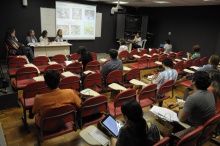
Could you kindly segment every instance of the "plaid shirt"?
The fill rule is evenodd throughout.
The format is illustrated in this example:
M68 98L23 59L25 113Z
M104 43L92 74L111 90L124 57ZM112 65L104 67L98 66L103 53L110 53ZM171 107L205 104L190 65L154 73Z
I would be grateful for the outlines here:
M122 70L123 69L123 65L121 60L117 59L112 59L112 60L107 62L103 67L101 71L102 76L103 74L104 79L108 74L109 73L112 71L117 70Z

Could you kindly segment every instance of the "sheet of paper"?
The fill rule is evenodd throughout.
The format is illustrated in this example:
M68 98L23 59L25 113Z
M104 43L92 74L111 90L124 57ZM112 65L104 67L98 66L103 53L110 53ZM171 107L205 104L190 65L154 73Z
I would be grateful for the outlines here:
M102 62L104 62L108 60L103 58L99 60Z
M109 141L103 134L100 130L96 128L97 129L94 129L90 132L89 133L90 137L91 136L102 145L107 145L105 144L109 143Z
M152 57L152 56L148 54L144 54L143 56Z
M192 74L196 72L193 71L188 69L184 69L183 71L188 73L192 73Z
M124 66L123 65L123 70L126 71L130 71L131 69L131 68Z
M91 89L87 88L88 89L85 89L80 92L82 95L93 96L99 96L100 94L95 91Z
M122 90L123 91L128 90L126 88L116 83L111 83L113 84L110 84L107 86L115 90Z
M76 75L68 71L66 72L61 73L63 77L64 76L65 77L76 76Z
M158 61L154 62L158 65L162 65L162 62Z
M39 76L37 77L32 78L36 81L45 81L43 76Z
M137 55L133 55L134 58L141 58L141 57Z
M161 107L155 106L154 106L148 111L150 111L159 117L166 119L168 121L173 122L171 121L175 121L179 122L179 120L177 116L177 115L178 114L173 111L169 109Z
M26 64L23 66L28 67L33 67L37 69L37 70L40 75L40 72L38 68L37 68L38 67L33 64Z
M59 64L57 62L53 61L47 63L50 65L55 64Z
M200 67L195 66L194 66L189 67L196 70Z
M175 61L179 61L178 62L183 60L179 59L175 59Z
M143 82L136 79L133 79L129 81L131 84L137 85L146 86L147 84Z
M87 71L82 72L87 75L87 74L91 73L95 73L94 72L89 70Z

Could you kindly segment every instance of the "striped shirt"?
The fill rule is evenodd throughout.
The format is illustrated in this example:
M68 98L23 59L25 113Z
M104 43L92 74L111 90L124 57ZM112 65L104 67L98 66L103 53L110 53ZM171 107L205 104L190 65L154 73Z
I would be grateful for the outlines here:
M122 70L123 69L123 65L121 60L117 59L112 59L112 60L107 62L103 67L101 71L102 76L103 74L104 79L108 74L109 73L115 70Z
M163 72L158 73L158 75L153 81L154 84L157 84L157 89L159 89L161 85L165 82L169 80L175 80L176 82L178 74L176 70L174 69L166 69L168 70L164 70Z

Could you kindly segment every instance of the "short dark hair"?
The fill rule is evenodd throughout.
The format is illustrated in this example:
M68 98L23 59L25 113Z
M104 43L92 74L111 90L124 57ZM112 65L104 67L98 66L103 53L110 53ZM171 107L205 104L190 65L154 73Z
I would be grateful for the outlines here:
M118 55L118 51L115 49L110 49L109 51L109 55L110 55L112 59L116 59Z
M55 89L59 86L60 80L60 74L55 70L47 70L44 75L45 83L47 84L50 89Z
M77 54L81 54L79 55L86 54L88 52L85 46L79 46L77 52Z
M172 59L171 59L167 57L162 61L162 64L168 67L172 68L173 67L173 63Z
M206 89L210 86L211 82L210 78L207 72L203 71L198 71L194 73L192 81L196 82L195 83L196 88L200 90L208 90Z
M11 38L11 34L15 31L15 28L13 27L8 27L5 38L5 41L8 41L6 40Z
M220 61L220 57L217 55L212 55L209 60L210 60L210 64L212 65L214 69L217 69Z
M164 41L168 44L170 44L172 42L168 39L167 39Z
M199 52L201 48L200 47L199 45L194 45L192 48L193 52Z
M44 30L41 35L42 35L43 39L47 34L48 32L45 30Z
M125 45L126 43L126 42L123 38L121 39L120 40L121 45Z

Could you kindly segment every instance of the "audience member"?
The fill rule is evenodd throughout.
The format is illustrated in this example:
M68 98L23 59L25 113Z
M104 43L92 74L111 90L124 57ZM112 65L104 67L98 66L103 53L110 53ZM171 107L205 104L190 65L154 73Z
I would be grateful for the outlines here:
M128 51L128 47L126 45L126 41L123 39L118 40L120 41L120 46L118 50L118 54L122 51L126 50L127 51Z
M55 39L56 42L63 42L62 31L61 29L58 29L56 38Z
M26 42L27 44L32 43L38 42L37 38L35 37L35 33L33 29L32 29L28 30L28 31L26 39Z
M41 34L40 39L39 37L40 42L44 42L46 45L49 41L48 36L47 38L48 33L45 29Z
M88 62L93 61L93 58L90 52L88 52L86 48L83 46L79 46L77 52L78 55L80 55L80 57L77 61L76 59L76 62L82 62L83 66L83 70L85 70L85 66L86 66Z
M140 33L137 33L135 36L134 40L132 42L132 48L134 49L141 48L142 42L142 40L140 36Z
M117 58L118 54L118 51L115 49L110 49L109 52L110 57L110 61L109 61L105 64L101 70L101 74L102 74L104 78L111 72L115 70L121 70L123 69L123 65L121 60Z
M160 134L159 130L156 125L152 122L146 122L144 118L143 117L143 113L142 109L140 105L137 101L133 100L127 100L129 101L125 101L122 105L121 108L123 119L125 123L123 127L120 129L118 139L116 139L112 137L111 140L112 146L141 146L152 145L158 141L160 140Z
M169 54L172 50L172 48L171 41L169 39L165 40L164 50L165 48L164 52L165 54Z
M186 56L187 54L187 60L192 59L193 59L193 60L201 57L199 52L201 48L200 47L199 45L194 45L192 48L192 49L194 53L191 55L191 53L187 52Z
M214 116L216 111L215 104L215 98L213 94L209 91L207 89L210 85L211 83L210 78L207 72L201 71L197 71L194 75L192 82L195 92L187 97L185 103L181 102L171 104L167 107L173 108L177 106L179 106L180 110L178 114L178 117L181 122L185 122L191 126L198 126L203 124L213 116Z
M44 75L45 83L47 84L51 91L48 93L42 94L35 97L34 103L32 111L33 114L37 114L36 117L36 122L39 127L42 114L47 110L51 109L52 108L56 108L64 106L69 104L73 104L76 108L79 108L81 106L81 102L80 98L76 95L74 91L70 89L62 89L62 90L58 88L60 81L60 75L57 71L53 70L48 70ZM31 118L30 115L29 118Z
M25 45L21 43L19 43L17 38L16 37L15 33L16 33L15 29L11 27L9 27L7 31L5 40L7 45L8 45L11 54L22 55L26 55L30 63L31 62L32 62L34 58L34 55L32 49L29 47L25 47Z
M178 74L176 70L171 68L173 68L173 62L170 58L166 58L162 61L162 65L165 70L161 72L160 72L152 77L152 82L155 84L157 84L157 89L159 89L161 85L165 82L169 80L175 80L176 82ZM142 80L141 78L141 81L147 84L148 84L149 81L148 80L143 78ZM140 88L140 86L134 86L135 89Z

